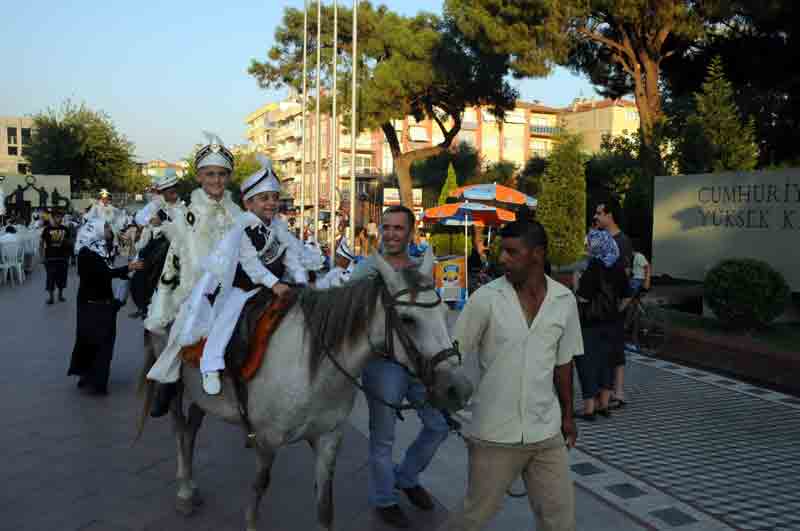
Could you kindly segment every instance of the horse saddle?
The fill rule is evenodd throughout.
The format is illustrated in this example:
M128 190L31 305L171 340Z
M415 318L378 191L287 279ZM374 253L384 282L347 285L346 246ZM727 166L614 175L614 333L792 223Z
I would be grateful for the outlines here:
M270 289L262 288L258 293L249 299L243 308L226 349L225 356L226 367L235 375L246 381L251 380L261 366L266 356L267 346L272 335L294 304L296 298L294 294L284 297L276 298ZM198 367L205 340L199 343L182 349L181 355L185 361Z

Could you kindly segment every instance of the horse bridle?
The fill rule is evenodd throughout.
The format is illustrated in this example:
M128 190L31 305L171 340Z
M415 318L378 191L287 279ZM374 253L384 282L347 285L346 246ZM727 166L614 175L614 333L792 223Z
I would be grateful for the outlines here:
M382 356L389 361L400 365L409 370L406 366L401 363L395 352L393 339L395 334L402 345L408 358L414 366L415 374L429 390L435 385L435 369L441 363L453 357L457 358L460 364L462 359L456 343L451 347L442 350L429 359L425 358L416 346L403 325L397 307L435 308L443 301L433 285L414 289L404 289L394 294L391 294L385 283L382 290L382 302L385 313L385 352L381 352ZM436 295L436 300L432 302L417 302L417 294L431 292ZM410 301L402 301L398 299L408 294Z
M416 346L402 324L402 320L396 308L403 307L435 308L443 301L433 285L415 289L404 289L394 294L390 292L387 286L383 284L381 290L381 300L384 307L385 317L385 350L379 349L367 335L372 352L380 354L384 359L398 365L422 382L429 395L435 384L435 369L442 362L454 357L461 363L462 357L456 341L452 347L442 350L429 359L425 358ZM421 409L426 404L393 404L372 392L362 384L340 364L338 360L326 348L326 355L338 370L350 380L352 384L370 398L394 410L399 418L403 420L402 411L414 409ZM414 373L397 358L394 347L394 338L396 334L414 368ZM418 302L416 298L417 294L433 291L437 297L434 302ZM404 295L410 295L410 301L397 300Z

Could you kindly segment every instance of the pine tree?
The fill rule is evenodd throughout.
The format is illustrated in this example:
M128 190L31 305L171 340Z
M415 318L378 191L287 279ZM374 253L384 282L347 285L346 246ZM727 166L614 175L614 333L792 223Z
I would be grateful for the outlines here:
M432 236L432 243L435 252L439 255L462 254L464 247L464 239L463 230L452 227L446 227L441 225L437 225ZM456 189L458 185L454 167L451 161L448 168L448 175L441 189L437 205L441 205L445 204L452 191ZM469 247L471 250L471 243Z
M702 91L695 94L695 98L698 114L690 120L694 126L700 128L709 148L709 170L724 171L752 170L758 162L758 150L755 139L755 126L752 118L743 124L734 97L733 85L726 79L722 62L718 55L711 61L706 79L702 86Z
M457 188L457 182L455 170L453 165L451 161L448 167L447 177L442 187L437 203L437 205L442 205L446 203L450 193Z
M564 135L560 138L547 160L546 169L541 181L541 188L538 199L537 218L546 229L549 240L549 259L553 265L567 265L577 262L584 252L586 197L585 165L581 149L581 141L579 136Z

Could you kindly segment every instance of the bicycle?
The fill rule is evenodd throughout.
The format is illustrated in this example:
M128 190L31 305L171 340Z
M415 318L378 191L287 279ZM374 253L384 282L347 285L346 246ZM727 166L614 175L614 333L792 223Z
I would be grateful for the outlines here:
M656 355L663 349L669 337L669 323L664 311L657 304L643 302L642 297L648 290L641 290L632 298L626 308L625 329L626 348L643 354Z

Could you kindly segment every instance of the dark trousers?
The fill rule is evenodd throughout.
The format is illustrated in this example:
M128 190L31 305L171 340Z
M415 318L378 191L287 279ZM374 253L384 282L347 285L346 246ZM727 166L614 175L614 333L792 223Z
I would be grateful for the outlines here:
M107 387L116 335L116 323L118 306L111 301L104 303L78 303L76 339L68 374L81 376L88 384L100 391L105 391Z
M51 293L56 287L60 290L66 289L67 279L68 264L66 259L47 259L45 264L46 272L46 290Z

